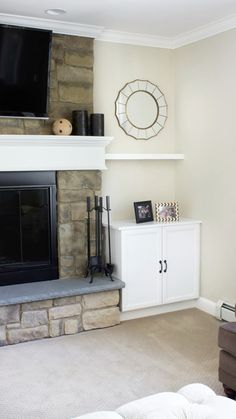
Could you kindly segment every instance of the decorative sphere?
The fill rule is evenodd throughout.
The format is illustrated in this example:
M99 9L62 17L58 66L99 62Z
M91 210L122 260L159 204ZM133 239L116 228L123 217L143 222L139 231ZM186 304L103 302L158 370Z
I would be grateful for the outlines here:
M53 123L52 130L55 135L70 135L72 131L72 125L69 120L65 119L58 119Z

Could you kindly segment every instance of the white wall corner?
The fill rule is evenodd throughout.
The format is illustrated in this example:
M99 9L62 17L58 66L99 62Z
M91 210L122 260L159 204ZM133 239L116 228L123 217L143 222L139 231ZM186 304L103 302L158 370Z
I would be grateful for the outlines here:
M197 308L215 317L216 315L216 303L210 300L203 297L201 297L197 300L196 304L196 308Z
M236 15L234 14L226 18L220 19L199 27L191 31L186 32L179 35L173 38L172 49L176 49L189 44L205 39L235 28L236 26Z

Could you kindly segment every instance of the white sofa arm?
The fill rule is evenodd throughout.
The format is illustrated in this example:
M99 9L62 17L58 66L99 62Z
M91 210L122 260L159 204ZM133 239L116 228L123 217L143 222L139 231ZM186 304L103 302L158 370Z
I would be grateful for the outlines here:
M201 419L236 419L236 402L228 398L216 395L215 392L205 385L196 383L195 384L191 384L181 388L178 393L184 396L190 402L191 406L192 418Z
M128 419L170 419L174 418L183 419L190 418L190 404L185 397L179 394L174 393L170 392L161 393L146 397L126 404L117 409L117 413L119 413L123 418Z
M205 403L211 399L211 398L216 396L216 393L211 389L207 386L199 383L195 383L193 384L189 384L181 388L178 392L178 394L180 394L184 396L189 402L194 403L198 403L200 404Z
M118 408L116 412L112 412L106 411L96 412L74 418L75 419L178 419L236 419L236 402L233 400L225 398L227 397L218 396L208 387L202 384L191 384L181 388L178 393L166 392L157 394L130 402Z
M119 414L113 411L99 411L95 412L87 414L73 418L74 419L123 419Z

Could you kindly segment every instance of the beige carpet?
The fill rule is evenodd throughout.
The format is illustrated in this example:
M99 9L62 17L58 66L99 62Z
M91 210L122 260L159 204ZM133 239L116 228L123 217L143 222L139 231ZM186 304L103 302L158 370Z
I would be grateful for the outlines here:
M217 378L218 357L217 336L219 322L212 317L196 309L178 312L125 322L118 326L112 328L81 333L77 335L37 341L0 348L0 419L67 419L93 410L114 409L125 402L161 391L174 391L187 383L200 382L209 385L219 394L223 394Z

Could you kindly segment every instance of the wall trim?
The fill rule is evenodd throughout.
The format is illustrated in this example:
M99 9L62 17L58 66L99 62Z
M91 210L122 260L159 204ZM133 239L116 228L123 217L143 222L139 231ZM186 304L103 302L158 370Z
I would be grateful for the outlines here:
M8 24L52 30L54 33L94 38L99 41L154 47L158 48L175 49L213 36L232 29L236 28L236 14L213 22L207 25L196 28L195 30L183 33L175 37L164 37L145 34L109 30L101 26L80 24L72 22L55 20L8 14L0 13L0 23L4 24Z
M201 297L197 300L196 304L196 308L197 308L215 317L216 315L216 303L210 300L203 297Z
M96 37L97 42L98 41L110 42L117 43L126 44L142 46L154 47L159 48L172 49L173 42L172 38L157 36L152 35L126 32L108 30L104 29L102 33Z
M192 31L187 32L175 37L173 40L172 48L175 49L205 39L216 35L232 29L236 28L236 15L232 15L226 18L218 20L203 26L199 27Z
M196 300L192 300L190 301L186 301L169 304L165 305L162 305L154 307L150 307L142 309L123 312L121 312L120 320L123 321L134 319L162 314L163 314L176 311L188 309L197 307L196 306Z
M6 14L0 13L0 23L3 24L15 25L27 27L51 30L55 33L60 34L68 35L72 35L84 37L96 38L104 29L103 27L99 26L91 25L87 25L70 22L39 18L17 15Z
M138 310L134 310L125 312L121 312L121 318L120 316L121 321L125 321L145 317L168 313L181 310L196 308L209 314L215 317L216 315L216 303L210 300L203 297L199 297L201 298L194 300L186 301L170 304L142 309Z

